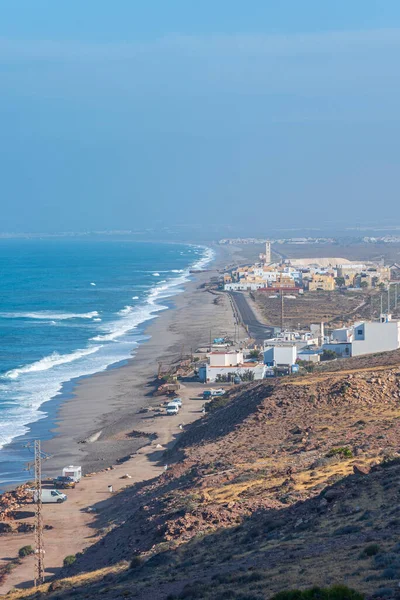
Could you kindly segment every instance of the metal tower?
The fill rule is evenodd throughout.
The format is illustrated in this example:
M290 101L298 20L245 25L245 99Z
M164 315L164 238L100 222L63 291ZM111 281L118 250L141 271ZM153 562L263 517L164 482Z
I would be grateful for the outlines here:
M44 557L43 530L42 501L42 487L41 483L42 475L42 457L40 440L34 440L34 463L35 485L34 499L36 507L35 512L35 560L34 583L35 587L44 583L45 576Z

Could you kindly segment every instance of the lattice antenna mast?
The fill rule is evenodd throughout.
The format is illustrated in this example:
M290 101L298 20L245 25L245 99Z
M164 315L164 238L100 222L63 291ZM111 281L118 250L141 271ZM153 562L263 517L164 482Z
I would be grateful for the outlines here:
M43 528L42 501L42 457L40 440L34 440L34 463L35 485L35 493L34 498L36 507L35 510L35 560L34 583L35 587L44 583L45 576L44 557Z

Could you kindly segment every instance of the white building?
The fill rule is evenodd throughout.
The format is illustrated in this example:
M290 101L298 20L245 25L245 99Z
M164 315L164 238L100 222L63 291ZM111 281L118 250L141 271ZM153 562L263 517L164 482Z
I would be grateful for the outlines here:
M312 332L283 331L273 338L268 339L264 341L264 351L267 347L274 346L296 346L297 350L312 345L318 345L319 341L317 336Z
M314 350L305 348L298 352L297 358L302 361L309 362L317 363L320 362L320 354Z
M211 352L209 355L209 365L212 367L236 367L244 362L243 351L239 350L233 350L235 351L223 352Z
M250 371L254 380L259 380L265 378L266 366L261 362L245 361L242 349L226 352L211 352L209 355L209 362L199 369L199 376L201 381L208 382L214 382L221 377L229 375L243 377L248 380Z
M263 363L255 362L247 362L237 366L212 366L208 363L203 370L199 370L200 379L207 382L215 382L219 377L217 376L226 376L230 374L234 376L245 377L250 371L253 375L253 380L260 380L265 378L266 367Z
M400 348L400 320L391 320L391 315L381 315L380 321L365 321L356 323L352 326L347 328L335 329L332 333L330 342L323 344L322 349L332 350L340 356L357 356L394 350Z
M296 363L297 357L297 349L295 344L276 344L278 345L264 346L264 363L270 366L292 366Z
M373 353L394 350L400 348L400 321L396 320L391 320L391 315L382 315L380 322L363 322L355 324L353 328L352 356L356 356Z
M332 341L336 342L347 343L351 342L353 338L353 327L347 327L342 328L339 328L332 331L331 337Z

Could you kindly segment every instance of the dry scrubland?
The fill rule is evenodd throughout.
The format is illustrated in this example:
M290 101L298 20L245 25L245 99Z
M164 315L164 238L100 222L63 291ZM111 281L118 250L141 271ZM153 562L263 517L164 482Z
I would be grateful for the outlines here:
M400 576L400 461L397 454L400 440L400 351L365 359L351 359L346 362L346 371L319 371L310 375L244 385L231 390L228 397L214 400L205 418L189 427L167 459L171 467L161 477L148 483L132 486L116 496L112 507L99 512L96 525L108 533L61 574L66 578L46 585L36 596L30 592L11 594L9 598L132 598L149 599L262 600L280 590L315 585L345 584L367 594L388 598L396 595Z
M298 296L294 299L284 298L284 322L286 327L306 327L313 323L323 322L338 327L345 323L360 319L367 319L378 316L380 312L380 295L376 291L364 293L360 291L342 293L338 291L332 292L307 292L302 296ZM271 298L264 292L259 291L252 294L266 324L275 326L280 323L281 313L281 298ZM384 302L388 303L385 295Z

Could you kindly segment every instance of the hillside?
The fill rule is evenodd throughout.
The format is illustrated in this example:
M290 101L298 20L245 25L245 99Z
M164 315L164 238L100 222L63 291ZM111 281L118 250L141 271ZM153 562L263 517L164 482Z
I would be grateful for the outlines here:
M400 573L400 506L399 499L400 463L398 452L400 440L400 366L399 352L376 359L381 364L348 362L346 372L328 372L242 386L213 402L207 415L185 431L168 457L169 468L163 476L146 484L132 486L116 496L111 509L103 509L99 502L97 525L106 535L60 575L69 578L44 587L41 597L65 599L75 597L112 599L121 597L147 599L185 598L262 600L281 590L314 585L345 584L368 595L395 597ZM9 598L36 597L28 593L11 594Z

